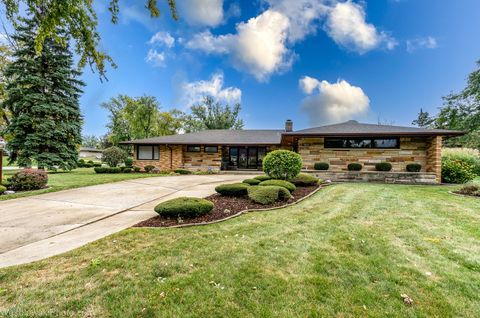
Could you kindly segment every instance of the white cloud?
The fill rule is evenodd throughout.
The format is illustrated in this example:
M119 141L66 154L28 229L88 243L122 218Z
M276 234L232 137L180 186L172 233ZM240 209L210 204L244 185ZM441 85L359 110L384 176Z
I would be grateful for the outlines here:
M177 0L178 9L180 17L180 19L192 25L205 26L214 27L222 23L224 17L223 4L223 0Z
M289 67L292 61L290 52L286 46L287 30L289 26L289 21L287 17L280 13L272 10L267 10L257 17L249 19L246 23L239 23L236 27L238 33L216 36L213 35L208 31L197 34L191 40L187 42L186 46L192 49L198 49L210 54L229 54L232 60L234 65L237 69L244 70L253 75L260 81L266 81L272 73L279 72Z
M397 41L384 32L379 32L375 26L366 22L366 14L362 6L350 1L338 3L331 8L326 22L325 27L327 34L339 45L362 54L383 45L390 50L394 49L398 43Z
M168 32L160 31L158 32L152 36L148 43L148 44L153 45L164 45L169 48L172 48L175 44L175 40Z
M181 86L182 95L181 100L182 104L187 107L202 101L205 96L212 96L216 100L230 104L239 103L241 100L242 93L240 89L235 87L223 87L224 83L224 75L219 71L218 73L213 74L210 80L203 80L192 82L184 82Z
M437 39L431 36L427 36L429 37L422 38L418 38L410 40L407 40L406 44L407 50L410 53L420 49L434 49L438 47L438 44Z
M149 49L149 50L145 59L148 62L157 67L164 67L165 65L165 60L166 58L164 53L162 52L158 52L157 50L153 49Z
M306 94L311 94L318 89L318 93L308 96L302 101L301 110L307 114L312 125L317 125L348 120L354 117L366 114L369 109L370 100L360 87L353 86L345 80L340 80L336 83L330 83L327 81L320 81L311 77L306 76L299 80L299 85Z

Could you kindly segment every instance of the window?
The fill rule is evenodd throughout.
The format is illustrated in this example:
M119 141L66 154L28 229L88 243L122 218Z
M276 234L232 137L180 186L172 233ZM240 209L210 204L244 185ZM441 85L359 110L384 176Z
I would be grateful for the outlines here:
M198 145L190 145L188 146L187 147L187 152L199 152L201 151L201 147Z
M205 146L204 151L207 153L217 153L218 151L218 146Z
M325 138L325 148L375 148L380 149L399 148L400 144L399 138Z
M159 160L159 146L143 146L143 145L137 147L137 159L140 160Z

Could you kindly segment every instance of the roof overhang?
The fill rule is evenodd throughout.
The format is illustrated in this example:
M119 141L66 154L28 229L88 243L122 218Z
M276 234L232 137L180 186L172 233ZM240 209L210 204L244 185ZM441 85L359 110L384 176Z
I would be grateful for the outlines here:
M375 133L376 132L368 133L293 133L288 133L282 134L282 137L290 136L297 137L368 137L373 136L371 137L405 136L419 137L424 136L460 136L465 135L465 132L459 131L449 131L447 132L407 132Z
M255 142L236 143L216 142L170 142L166 143L166 142L143 141L122 141L124 142L120 142L120 144L129 145L212 145L235 146L246 146L244 145L258 146L281 145L281 143L271 143L259 142L261 143Z

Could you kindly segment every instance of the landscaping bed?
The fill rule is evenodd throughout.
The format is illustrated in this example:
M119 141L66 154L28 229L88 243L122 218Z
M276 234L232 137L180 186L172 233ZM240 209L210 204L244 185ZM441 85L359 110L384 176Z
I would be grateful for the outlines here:
M193 218L180 221L176 218L167 218L159 215L134 225L134 227L166 227L208 223L225 219L237 214L242 211L249 210L255 210L277 208L294 203L310 194L319 188L319 184L314 186L298 187L292 194L292 198L285 201L277 201L268 205L264 205L253 202L246 196L239 197L229 196L223 196L217 193L205 198L214 203L214 207L210 213Z

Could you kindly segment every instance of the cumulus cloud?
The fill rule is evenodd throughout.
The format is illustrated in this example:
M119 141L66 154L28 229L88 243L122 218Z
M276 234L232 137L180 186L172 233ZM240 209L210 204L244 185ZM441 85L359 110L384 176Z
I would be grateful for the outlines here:
M170 34L170 33L162 31L159 31L152 36L148 43L148 44L153 45L163 45L169 48L172 48L175 44L175 40Z
M213 27L217 26L222 23L224 17L223 4L223 0L178 0L177 2L180 18L192 25L204 26Z
M407 40L406 44L407 50L410 53L420 49L434 49L438 47L438 43L436 39L436 38L429 36L428 37L412 39L413 40Z
M205 96L212 96L216 100L230 104L240 103L242 93L240 89L235 87L224 87L224 78L223 73L219 72L212 75L212 77L208 80L203 80L192 82L184 82L181 86L182 95L181 100L182 104L187 107L202 101Z
M145 59L145 61L149 62L150 63L154 66L159 67L164 67L166 58L164 53L162 52L158 52L157 50L153 49L149 49L149 50Z
M330 10L325 26L326 32L338 45L357 52L363 54L382 45L390 50L395 48L398 42L383 31L379 32L374 25L366 22L366 14L362 6L350 1L335 4Z
M217 36L212 35L209 31L202 32L194 36L191 40L187 42L186 47L193 49L198 49L210 54L229 54L232 60L234 65L237 69L244 70L253 75L260 81L266 81L272 73L280 71L289 67L292 61L290 52L286 46L287 30L289 26L289 21L287 17L280 13L272 10L267 10L257 17L249 19L246 23L239 23L236 27L237 33Z
M369 109L370 100L360 87L354 86L344 80L340 80L336 83L330 83L324 80L320 81L311 77L306 76L299 80L299 85L302 90L309 95L302 101L301 110L307 114L312 125L317 125L334 122L344 121L367 113Z

